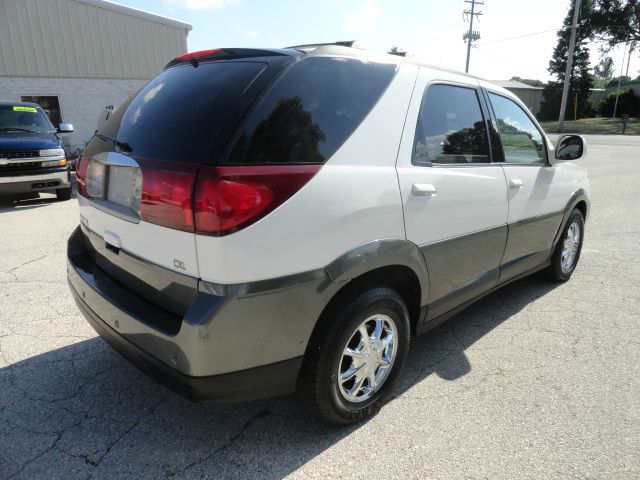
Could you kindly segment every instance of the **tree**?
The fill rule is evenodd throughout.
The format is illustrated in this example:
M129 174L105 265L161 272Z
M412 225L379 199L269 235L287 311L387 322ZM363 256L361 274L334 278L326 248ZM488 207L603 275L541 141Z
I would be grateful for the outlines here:
M595 0L594 6L590 20L590 26L592 33L594 39L604 42L609 48L619 43L631 41L640 43L640 0Z
M624 76L619 76L613 77L606 83L605 88L609 88L612 87L617 88L619 81L622 85L628 83L632 81L631 77L623 75Z
M625 90L623 89L610 91L607 96L603 100L599 107L599 113L604 116L611 117L614 111L616 100L616 93L618 96L618 103L616 113L618 116L626 114L632 117L636 117L640 116L640 97L634 94L632 89Z
M613 77L614 73L614 69L613 60L611 57L605 55L601 59L598 65L594 68L595 86L598 88L605 88L608 82L610 82Z
M510 80L518 81L519 82L535 87L544 87L545 83L539 80L535 79L530 79L522 78L518 76L512 76Z
M580 23L576 33L576 42L574 51L567 106L565 114L567 118L573 118L574 108L578 118L591 116L593 111L589 101L590 90L593 86L593 76L590 72L589 50L586 43L591 34L588 23L594 0L583 0L579 18L585 20ZM558 42L553 53L548 70L551 74L556 76L557 81L550 81L545 87L543 93L543 99L539 116L542 120L554 120L558 118L567 63L568 51L575 2L571 0L571 6L563 24L563 28L558 33Z

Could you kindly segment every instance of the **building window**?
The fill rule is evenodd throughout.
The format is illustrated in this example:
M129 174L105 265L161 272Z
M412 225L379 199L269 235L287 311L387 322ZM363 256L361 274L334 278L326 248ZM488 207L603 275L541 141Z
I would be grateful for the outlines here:
M56 96L21 96L21 101L39 104L48 116L54 127L58 128L60 123L62 122L61 112L58 97Z

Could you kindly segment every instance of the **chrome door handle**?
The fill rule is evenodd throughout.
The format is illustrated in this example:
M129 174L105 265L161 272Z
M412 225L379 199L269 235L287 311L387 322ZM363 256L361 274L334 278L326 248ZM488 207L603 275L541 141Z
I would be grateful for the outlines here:
M515 188L519 189L524 187L524 184L522 180L520 179L515 178L509 180L509 186L512 188L517 189Z
M412 193L417 196L434 196L437 194L437 190L435 186L431 184L424 184L416 183L412 185Z

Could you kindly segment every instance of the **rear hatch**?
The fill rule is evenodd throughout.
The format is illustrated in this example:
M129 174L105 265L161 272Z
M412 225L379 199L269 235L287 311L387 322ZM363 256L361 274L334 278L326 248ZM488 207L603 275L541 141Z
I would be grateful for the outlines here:
M233 182L224 182L214 167L240 121L259 94L291 57L279 52L215 50L200 58L188 54L170 63L168 67L115 112L97 132L85 149L77 166L81 225L86 244L96 264L113 278L140 295L172 313L182 316L197 295L198 269L195 236L196 229L195 194L199 173L204 180L201 188L234 188ZM220 215L212 214L212 207L201 201L201 224L207 235L220 234ZM243 191L236 188L231 194L242 197Z

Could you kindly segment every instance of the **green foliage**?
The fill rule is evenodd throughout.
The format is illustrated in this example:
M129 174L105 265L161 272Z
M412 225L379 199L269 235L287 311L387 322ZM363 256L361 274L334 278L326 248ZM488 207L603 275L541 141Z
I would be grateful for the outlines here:
M574 114L577 113L577 119L591 117L595 113L591 104L588 100L590 93L589 89L577 89L570 83L565 115L565 119L574 119ZM558 120L563 88L563 82L549 82L545 87L543 91L543 100L540 111L538 114L538 118L543 121Z
M589 19L589 25L594 39L604 41L610 48L621 42L640 42L640 0L595 0L594 7Z
M628 83L632 81L631 77L622 75L624 76L620 76L612 78L606 85L607 88L612 87L616 87L617 89L618 81L620 80L622 85L623 84Z
M613 59L608 56L603 56L600 61L598 65L594 68L594 83L596 88L605 88L608 82L613 78L614 72L614 66Z
M604 98L599 107L599 113L603 116L611 117L613 114L615 103L616 93L618 93L618 103L616 111L616 116L620 116L626 114L632 117L640 117L640 97L635 94L632 89L625 90L621 89L612 91Z
M542 81L535 79L530 79L522 78L518 76L514 76L509 80L517 81L535 87L544 87L545 83Z
M590 34L589 28L579 27L576 33L576 43L574 51L568 99L565 114L567 118L573 118L573 113L575 109L574 102L577 98L577 108L578 118L583 118L592 114L593 110L588 100L590 91L594 84L594 79L590 71L589 50L587 44ZM550 82L544 87L543 96L539 118L543 120L557 119L559 115L564 80L567 63L568 51L575 2L571 1L571 7L563 23L564 28L558 32L558 42L554 50L548 69L550 73L556 76L558 82ZM581 19L588 19L592 9L594 0L582 0L580 16Z

